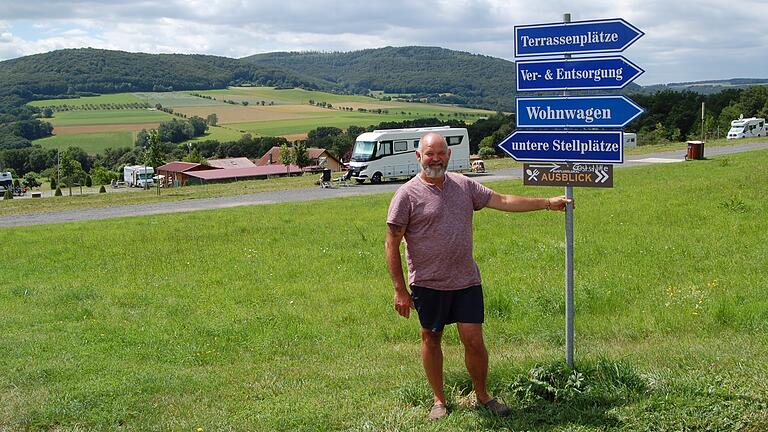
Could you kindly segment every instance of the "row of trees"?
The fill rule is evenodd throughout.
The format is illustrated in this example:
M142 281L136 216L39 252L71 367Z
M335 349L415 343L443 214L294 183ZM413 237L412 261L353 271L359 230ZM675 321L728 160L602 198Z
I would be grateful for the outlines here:
M150 104L145 102L134 102L132 103L107 103L70 105L71 104L61 104L46 106L41 108L43 117L48 118L55 112L74 111L103 110L121 110L144 109L152 108Z

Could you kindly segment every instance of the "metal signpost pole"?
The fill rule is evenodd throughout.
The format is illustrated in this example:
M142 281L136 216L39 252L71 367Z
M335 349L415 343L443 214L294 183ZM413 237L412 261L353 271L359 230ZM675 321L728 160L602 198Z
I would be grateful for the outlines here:
M565 306L566 324L565 328L566 334L566 362L569 368L573 368L574 346L574 241L574 235L573 228L574 222L573 205L569 203L566 207L565 218L566 250L565 256L566 266L565 274L566 284L566 302ZM566 186L565 193L567 198L573 199L573 186ZM566 12L563 16L563 21L568 24L571 20L571 14ZM568 59L572 56L566 53L565 58ZM567 96L567 91L563 91L563 96Z
M516 129L497 146L515 159L522 162L534 162L523 166L524 184L535 185L566 186L565 194L568 199L574 199L573 187L613 187L612 167L604 164L623 164L623 128L645 111L626 96L609 95L568 96L568 92L574 90L621 89L645 71L620 56L580 58L572 59L572 54L586 54L622 51L645 34L621 18L571 22L571 14L567 13L563 15L563 22L515 26L515 57L533 57L564 56L556 59L523 60L517 62L517 92L563 91L562 97L515 97ZM574 205L570 204L565 207L566 261L565 275L566 283L566 363L572 369L574 365ZM583 80L583 76L598 77L599 81Z

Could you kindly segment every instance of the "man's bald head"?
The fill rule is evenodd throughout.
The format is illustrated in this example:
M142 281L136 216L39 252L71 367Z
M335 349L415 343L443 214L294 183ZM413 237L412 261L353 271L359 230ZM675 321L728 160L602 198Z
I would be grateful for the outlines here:
M421 137L419 144L419 152L422 154L427 146L438 146L442 145L447 151L448 146L446 141L444 137L440 134L434 132L430 132Z

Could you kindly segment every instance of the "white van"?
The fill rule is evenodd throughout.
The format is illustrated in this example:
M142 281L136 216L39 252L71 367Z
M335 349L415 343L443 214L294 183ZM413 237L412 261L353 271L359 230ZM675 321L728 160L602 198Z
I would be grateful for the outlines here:
M731 128L728 132L727 139L735 139L751 137L757 137L766 136L767 129L765 119L751 117L753 118L741 118L737 120L733 120L731 123Z
M467 130L463 128L445 127L414 128L381 130L364 133L357 137L349 165L349 176L356 179L359 184L368 180L375 185L385 179L414 177L422 169L416 158L415 152L419 145L419 141L422 136L431 132L438 133L445 137L451 151L451 156L448 171L466 171L470 170L469 151L469 139Z
M13 190L13 178L11 172L0 172L0 193L5 193L6 190Z
M629 148L638 146L637 145L637 137L636 133L623 133L624 148Z

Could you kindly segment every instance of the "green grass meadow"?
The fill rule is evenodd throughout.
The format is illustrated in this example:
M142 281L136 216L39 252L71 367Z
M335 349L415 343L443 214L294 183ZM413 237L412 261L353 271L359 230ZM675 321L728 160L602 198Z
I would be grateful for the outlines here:
M135 133L130 131L113 131L111 132L100 132L76 134L71 134L55 135L51 137L36 140L35 143L40 145L44 148L57 148L64 149L70 147L79 147L90 154L102 153L105 148L133 147L135 140Z
M97 110L95 111L75 111L57 112L53 118L46 120L55 126L74 126L97 125L138 124L166 121L171 119L172 115L166 113L161 111L145 110Z
M88 104L119 104L143 102L144 98L139 98L136 93L116 93L114 94L107 94L95 96L88 96L70 99L54 99L40 100L29 102L28 105L39 107L64 105L75 106L80 106Z
M564 235L562 214L545 212L514 214L485 210L475 214L475 256L483 275L486 298L486 339L491 355L490 389L513 408L513 417L501 420L474 408L455 327L445 331L446 386L453 412L445 419L431 424L425 418L431 402L419 359L418 320L400 318L393 310L391 285L383 258L384 222L391 194L98 221L0 229L0 238L6 250L0 309L0 430L205 430L475 431L480 430L601 431L762 431L768 429L768 292L765 280L768 245L765 217L768 151L755 151L694 162L616 169L613 189L576 188L575 230L576 370L564 368ZM563 189L522 187L517 180L491 184L499 192L532 195L558 195Z

